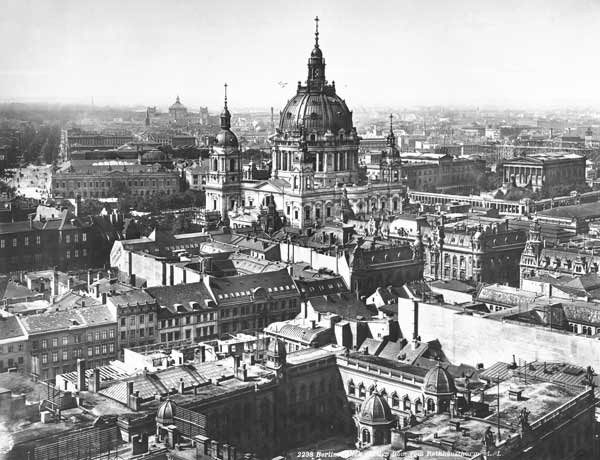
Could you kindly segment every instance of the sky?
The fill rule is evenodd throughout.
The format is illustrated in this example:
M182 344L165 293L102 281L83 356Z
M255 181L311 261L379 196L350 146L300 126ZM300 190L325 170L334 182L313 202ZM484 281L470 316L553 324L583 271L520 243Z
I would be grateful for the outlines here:
M487 106L521 108L573 106L600 107L599 76L600 0L451 0L307 0L297 1L265 0L170 0L3 0L0 15L0 101L90 103L93 97L95 105L156 105L165 109L179 95L186 106L196 112L201 105L216 109L222 106L223 83L228 82L230 108L281 108L294 93L298 81L306 79L306 64L314 42L314 17L319 15L320 42L326 61L326 75L351 108L372 107L408 107L418 105Z

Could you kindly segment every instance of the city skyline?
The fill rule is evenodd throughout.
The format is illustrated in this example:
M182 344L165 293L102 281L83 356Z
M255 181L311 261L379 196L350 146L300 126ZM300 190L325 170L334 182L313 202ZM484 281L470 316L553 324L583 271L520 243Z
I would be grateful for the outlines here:
M599 33L591 26L600 15L600 3L530 3L526 7L516 2L489 3L489 7L476 9L477 3L465 0L448 6L442 2L382 3L375 9L357 2L304 3L287 7L284 14L272 14L277 4L266 1L257 6L235 1L227 5L206 5L185 1L172 6L157 2L104 2L101 6L88 2L53 2L47 4L33 0L28 2L9 2L2 29L3 41L20 44L20 52L6 53L0 60L0 100L4 102L43 102L88 103L93 99L97 105L157 105L165 108L178 96L192 111L202 104L212 108L221 106L224 82L229 82L231 107L282 107L293 94L298 80L306 80L306 61L313 43L314 15L321 17L320 43L324 53L327 79L336 81L338 92L354 107L436 105L519 107L600 106L600 97L595 96L593 46Z

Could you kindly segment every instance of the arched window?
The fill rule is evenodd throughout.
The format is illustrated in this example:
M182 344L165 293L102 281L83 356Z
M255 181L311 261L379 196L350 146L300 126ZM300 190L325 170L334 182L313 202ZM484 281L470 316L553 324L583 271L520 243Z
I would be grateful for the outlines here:
M372 384L369 388L369 393L370 395L374 393L375 389L375 386L373 385Z
M348 383L348 394L353 395L355 394L355 385L353 381L351 379Z
M360 397L364 398L366 395L366 393L364 385L361 383L359 386L359 397Z
M213 170L216 171L218 170L218 164L217 159L214 159L213 162Z
M393 392L391 398L392 403L392 407L395 408L399 407L399 398L396 392Z
M405 396L403 402L403 410L408 411L411 409L411 404L410 400L408 396Z
M230 171L233 172L235 171L235 159L230 159Z

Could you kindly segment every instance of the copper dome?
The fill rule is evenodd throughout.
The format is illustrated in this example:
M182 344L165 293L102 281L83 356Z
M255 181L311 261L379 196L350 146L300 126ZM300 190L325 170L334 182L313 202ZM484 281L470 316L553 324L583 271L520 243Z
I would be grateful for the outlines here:
M156 422L165 425L169 425L174 423L175 405L170 399L167 399L159 408L157 412L156 418Z
M353 130L352 115L345 102L335 93L335 89L331 86L326 86L323 91L315 92L309 91L304 87L299 88L298 93L293 98L289 100L281 115L280 130L284 132L299 130L302 126L307 133L316 131L320 134L325 134L328 130L335 135L343 129L347 135Z
M394 417L388 404L385 398L376 392L374 392L362 404L358 418L359 422L370 425L381 424L388 424L394 420Z
M435 395L442 395L453 394L455 390L454 380L446 370L442 368L439 362L436 366L428 371L424 378L423 389L425 393Z
M217 138L217 146L224 147L238 147L238 140L236 136L233 132L228 129L222 129L217 135L216 140Z

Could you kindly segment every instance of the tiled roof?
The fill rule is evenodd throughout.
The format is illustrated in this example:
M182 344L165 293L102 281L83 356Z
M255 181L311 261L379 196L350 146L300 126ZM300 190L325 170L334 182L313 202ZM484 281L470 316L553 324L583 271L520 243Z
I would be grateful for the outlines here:
M275 297L284 297L297 296L299 293L294 283L286 269L258 274L252 274L233 277L228 277L218 278L210 277L209 284L215 299L218 304L233 302L248 301L252 301L255 294L260 294L257 289L262 288L265 295Z
M500 304L512 307L526 307L537 298L542 296L541 294L512 287L495 284L482 287L479 293L477 294L476 299L478 301Z
M177 304L181 304L188 309L191 302L198 302L201 308L206 308L206 300L211 301L213 300L210 293L202 281L194 283L182 284L171 286L163 286L144 289L150 296L156 300L159 305L169 307Z
M67 310L46 312L34 315L25 316L21 320L25 328L29 334L41 333L65 329L72 327L90 326L114 323L116 320L112 315L108 307L104 305L100 305Z
M349 319L355 319L360 316L366 318L370 318L377 314L377 309L368 307L358 300L350 293L340 293L339 294L311 297L308 301L314 310L321 313L330 313L339 315L344 318Z
M18 320L15 316L0 316L0 340L13 338L21 336L25 339L25 333L22 328Z

